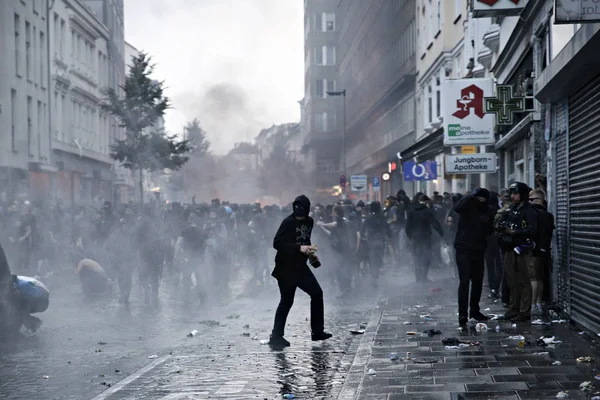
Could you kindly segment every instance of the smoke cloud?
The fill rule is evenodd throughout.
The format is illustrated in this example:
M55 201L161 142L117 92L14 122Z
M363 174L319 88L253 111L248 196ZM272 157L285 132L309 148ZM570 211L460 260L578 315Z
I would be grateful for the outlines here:
M260 129L271 125L299 121L299 106L296 102L303 97L304 87L303 3L299 1L265 0L169 0L126 0L125 25L126 39L134 46L149 53L157 64L155 79L166 81L167 93L175 107L166 114L166 127L170 132L179 133L187 121L197 117L208 132L215 153L222 154L232 148L234 143L255 137Z

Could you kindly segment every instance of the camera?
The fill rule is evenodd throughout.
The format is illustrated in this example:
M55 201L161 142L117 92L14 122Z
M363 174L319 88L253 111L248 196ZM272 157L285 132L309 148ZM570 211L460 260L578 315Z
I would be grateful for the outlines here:
M498 233L502 233L507 229L514 230L512 231L516 230L517 226L516 224L509 221L502 221L496 226L496 230Z

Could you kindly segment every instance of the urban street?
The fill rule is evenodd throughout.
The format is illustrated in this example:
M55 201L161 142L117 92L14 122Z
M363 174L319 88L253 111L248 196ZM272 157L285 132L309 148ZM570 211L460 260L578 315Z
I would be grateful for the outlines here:
M300 399L549 399L564 391L570 399L590 399L596 391L598 362L577 362L578 357L599 357L596 338L563 322L544 325L517 324L515 328L510 321L488 321L488 331L477 331L475 321L461 332L456 321L456 281L447 278L447 271L436 271L432 283L416 285L403 279L410 270L404 268L388 275L387 283L377 292L343 301L326 298L326 325L334 335L331 340L316 344L310 341L307 298L299 295L286 331L292 346L282 351L272 350L260 340L268 340L277 295L274 287L248 289L246 275L232 285L232 302L197 308L185 307L174 298L164 297L159 311L151 312L134 302L128 312L110 301L92 303L80 301L77 284L70 293L58 293L45 317L45 323L36 336L2 345L1 393L4 399L84 399L88 400L147 399L183 400L202 399L278 399L289 393ZM442 341L447 338L455 338L470 345L460 348L449 348ZM536 345L540 337L553 337L557 344ZM502 313L502 307L489 300L490 314ZM199 332L193 337L187 336L193 329ZM429 334L429 330L439 330L440 334Z

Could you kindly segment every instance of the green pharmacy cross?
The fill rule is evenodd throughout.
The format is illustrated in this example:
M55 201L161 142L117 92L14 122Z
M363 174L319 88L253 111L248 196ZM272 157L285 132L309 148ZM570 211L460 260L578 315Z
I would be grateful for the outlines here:
M497 125L513 125L513 119L514 113L525 111L525 97L513 97L513 89L511 85L497 85L497 97L484 97L485 111L487 113L495 114L497 118Z

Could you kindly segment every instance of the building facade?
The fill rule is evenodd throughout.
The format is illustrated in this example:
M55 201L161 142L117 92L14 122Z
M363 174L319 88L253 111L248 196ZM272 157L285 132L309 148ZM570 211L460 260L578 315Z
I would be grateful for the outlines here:
M22 199L43 200L53 191L53 176L56 170L52 163L51 145L50 96L53 88L48 76L49 51L49 11L47 2L33 1L2 1L0 5L0 51L4 56L0 58L0 184L0 200L9 201L17 197Z
M52 7L50 36L51 72L53 86L52 101L52 146L54 162L58 169L56 177L56 196L67 204L85 204L95 201L112 200L112 184L114 180L110 150L110 128L112 117L103 111L100 106L104 96L103 91L109 84L109 65L108 44L110 40L110 31L84 2L77 0L56 0Z
M472 19L468 0L438 1L418 0L416 12L417 30L417 68L416 91L416 139L414 144L401 152L401 162L413 161L417 163L435 162L435 179L423 181L415 181L405 184L408 195L421 191L430 194L437 192L463 192L480 185L486 185L485 176L473 175L453 175L445 173L445 155L461 153L461 147L444 147L444 119L442 113L444 109L442 87L446 80L481 78L489 75L489 66L484 65L487 55L483 41L483 35L492 23L490 18ZM484 146L477 151L485 152Z
M600 261L599 232L600 212L597 205L599 200L600 186L598 175L599 155L597 147L600 142L600 59L597 54L600 44L600 23L589 23L586 19L598 20L600 15L592 13L581 15L577 10L569 10L569 5L565 4L557 9L552 9L552 2L546 2L545 7L550 7L550 19L545 25L546 58L534 82L535 98L544 105L546 126L543 134L548 146L548 164L547 178L551 212L555 215L556 227L553 249L554 298L576 323L594 331L600 330L600 319L596 310L600 303L598 269Z
M339 17L337 13L337 6L338 0L305 0L304 4L305 44L304 48L305 64L305 96L301 102L302 114L302 136L304 140L307 172L312 176L318 192L327 193L331 188L339 183L339 177L342 172L340 159L343 133L342 116L342 99L335 98L328 95L327 91L335 91L339 89L337 73L338 59L337 34L339 29Z
M272 153L276 145L283 144L286 148L290 159L298 162L302 162L302 149L304 145L304 139L301 134L300 124L296 123L287 123L289 124L274 125L271 127L262 129L254 141L259 152L258 165L262 166Z
M337 90L346 90L346 117L344 122L346 129L345 164L347 168L347 175L362 174L372 177L379 176L388 171L389 162L397 160L397 153L414 142L415 114L414 83L416 68L416 0L382 0L371 2L356 0L340 0L336 12L339 20L338 45L338 62L339 84ZM394 194L403 184L400 176L394 174L390 180L382 182L381 192ZM375 195L370 180L368 192L359 194L362 199L373 199ZM328 100L339 103L337 99Z

